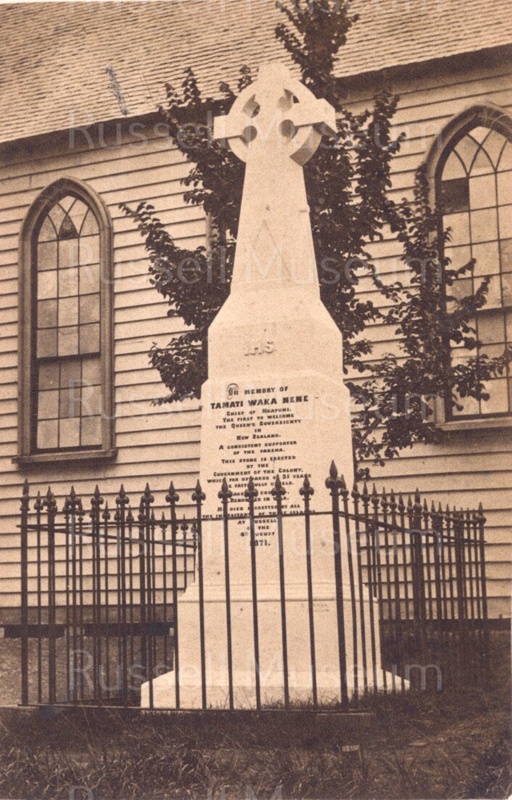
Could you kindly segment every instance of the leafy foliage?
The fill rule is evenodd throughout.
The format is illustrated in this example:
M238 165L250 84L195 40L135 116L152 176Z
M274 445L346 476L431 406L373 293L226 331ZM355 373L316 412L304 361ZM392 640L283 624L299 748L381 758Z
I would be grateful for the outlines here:
M398 352L387 354L375 363L365 366L373 377L361 384L349 383L357 403L361 406L354 435L356 451L360 458L373 458L378 464L397 455L400 450L417 442L435 442L441 436L434 419L434 403L443 403L447 412L453 408L462 411L461 398L472 397L484 400L489 398L484 382L503 373L511 354L491 359L478 352L479 343L474 325L475 314L486 304L489 280L485 278L473 295L457 299L452 292L457 280L474 271L474 259L457 269L450 268L450 260L443 255L444 244L450 240L450 231L443 231L441 209L431 209L428 200L428 187L424 171L420 169L417 176L413 203L403 200L397 207L396 237L403 246L402 260L406 266L407 285L401 282L382 288L382 293L393 302L385 317L386 322L395 326L395 334L400 337ZM469 352L464 363L456 363L450 358L453 346L460 346Z
M450 233L442 230L440 209L430 209L425 175L418 173L414 199L397 203L389 199L392 160L404 136L393 137L392 122L399 100L385 86L376 94L372 108L356 115L343 106L344 84L333 75L336 56L357 16L349 14L349 3L326 0L289 0L278 4L286 20L276 27L276 36L300 71L302 80L317 97L325 97L337 110L337 134L324 138L319 150L304 169L323 302L344 334L344 365L365 375L362 380L349 382L356 408L354 443L356 460L368 459L381 464L415 442L434 442L438 435L432 412L432 398L440 398L447 408L459 407L461 397L486 398L484 382L505 369L506 356L492 360L478 354L478 344L471 320L485 303L488 285L485 280L474 296L457 300L449 291L459 277L472 272L474 261L454 271L442 251ZM134 209L122 207L137 223L149 254L151 278L158 292L169 301L169 314L180 316L189 329L173 338L167 347L152 346L149 357L170 393L156 402L199 395L202 382L207 378L207 329L229 293L243 185L243 164L226 148L212 139L212 117L228 111L236 95L253 80L248 67L242 67L236 91L222 83L219 98L203 98L192 69L188 69L180 92L167 85L167 107L161 111L181 152L191 163L191 171L184 181L186 203L202 207L209 217L212 233L208 249L200 247L192 251L180 248L157 218L154 207L143 202ZM389 230L402 245L407 281L384 285L372 257L372 244L381 240ZM370 323L392 323L397 337L395 352L373 362L363 359L371 353L371 343L361 335ZM357 292L362 280L369 280L390 308L386 312ZM466 364L451 364L450 348L459 343L475 354Z

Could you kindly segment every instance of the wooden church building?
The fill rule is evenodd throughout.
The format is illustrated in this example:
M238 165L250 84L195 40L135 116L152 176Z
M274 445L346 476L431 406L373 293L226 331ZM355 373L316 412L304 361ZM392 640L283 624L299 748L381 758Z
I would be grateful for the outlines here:
M182 496L190 495L197 479L200 436L198 401L153 405L166 391L147 358L152 342L164 346L182 326L150 283L143 239L119 206L148 200L177 243L191 248L207 242L207 222L199 209L184 204L182 181L190 170L156 112L165 99L164 83L181 84L187 67L192 66L205 93L214 95L221 81L235 83L241 65L288 59L273 33L282 16L271 0L181 0L128 2L49 2L0 5L0 425L0 625L18 620L20 583L19 507L24 481L29 480L32 492L50 487L61 502L72 484L87 497L98 482L104 494L114 497L122 482L128 494L140 495L147 481L155 493L165 493L171 478ZM501 353L512 341L512 169L511 14L507 0L353 0L352 9L360 15L339 55L336 70L348 88L347 104L356 111L368 105L384 73L400 100L394 125L407 136L394 162L392 196L410 196L416 169L426 163L433 199L442 182L451 181L455 200L445 221L454 230L450 256L456 265L477 258L476 280L491 275L489 303L477 316L478 332L490 355ZM495 618L509 615L512 459L512 376L503 376L489 384L490 400L468 403L458 416L436 418L443 435L438 445L417 445L373 473L378 485L407 492L419 487L424 497L466 508L483 503L486 519L489 614ZM383 280L392 280L400 268L400 247L391 237L378 245L377 262ZM375 358L394 349L394 330L376 325L371 330ZM65 396L70 381L78 388L72 409ZM370 297L373 290L362 284L360 291Z

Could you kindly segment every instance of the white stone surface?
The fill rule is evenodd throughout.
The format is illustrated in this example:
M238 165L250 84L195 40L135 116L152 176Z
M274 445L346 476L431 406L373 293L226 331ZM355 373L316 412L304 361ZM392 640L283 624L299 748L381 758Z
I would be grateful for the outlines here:
M230 513L248 511L244 491L251 476L259 492L255 513L268 513L276 508L270 491L278 474L286 491L282 506L287 513L303 509L299 491L306 474L315 490L310 506L317 511L330 510L330 495L324 484L333 459L350 489L353 483L353 463L348 390L342 381L342 335L321 301L302 165L312 156L320 141L319 125L326 131L334 130L334 110L294 80L280 64L262 68L257 82L241 92L228 116L216 121L216 135L227 140L235 153L247 163L231 294L210 327L208 341L209 378L202 390L201 484L206 496L203 532L204 616L207 705L226 706L228 697L225 557L222 522L212 519L222 510L217 494L224 476L233 492ZM263 704L284 700L283 637L280 591L278 533L276 523L260 521L255 526L261 695ZM292 702L312 699L311 644L305 546L304 520L287 517L282 531L289 686ZM313 517L311 559L318 694L321 701L340 700L340 677L332 521L330 515ZM229 551L235 705L249 708L255 704L255 656L250 537L245 522L230 522ZM201 639L199 625L199 591L197 579L178 600L181 707L201 706ZM363 652L360 628L355 643L352 638L352 608L349 591L348 550L342 521L343 606L346 636L347 686L354 690L354 668L359 674L359 687L363 686L362 665L366 657L369 686L380 681L381 670L374 673L370 661L370 598L361 598L366 622L366 647ZM152 681L155 707L173 707L175 699L174 671ZM143 689L143 705L148 703L148 686ZM377 623L374 646L379 650Z

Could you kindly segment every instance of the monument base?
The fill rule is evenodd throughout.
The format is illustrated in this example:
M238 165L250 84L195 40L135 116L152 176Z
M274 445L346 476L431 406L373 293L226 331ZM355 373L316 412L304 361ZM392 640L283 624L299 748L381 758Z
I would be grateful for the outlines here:
M346 689L348 697L384 687L384 674L380 666L380 643L378 625L370 598L355 598L358 619L354 641L352 620L354 598L345 597L339 610L332 586L318 587L311 608L301 586L286 586L286 650L283 649L283 608L275 586L260 588L257 605L259 684L261 706L282 706L285 701L285 683L284 660L287 665L289 703L310 704L314 701L314 682L317 702L323 705L340 703L342 698L340 659L337 629L338 614L343 613L346 633L344 641ZM219 587L204 600L204 653L200 648L200 623L198 586L194 583L179 600L179 707L177 703L176 672L172 671L153 679L151 697L149 681L141 686L141 707L201 709L205 695L205 708L230 708L229 654L225 596ZM254 621L252 596L247 588L233 586L230 608L232 700L235 709L257 708ZM362 637L359 621L364 617L364 633ZM311 611L313 618L313 637L311 633ZM386 682L391 686L391 675Z

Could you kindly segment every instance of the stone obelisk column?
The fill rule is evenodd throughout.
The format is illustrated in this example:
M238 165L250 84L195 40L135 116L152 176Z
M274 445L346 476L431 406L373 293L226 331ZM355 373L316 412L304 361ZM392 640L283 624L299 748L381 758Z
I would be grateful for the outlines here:
M208 330L208 379L202 389L202 414L200 479L205 496L203 533L204 631L207 705L220 706L227 704L226 556L221 522L214 519L222 509L218 493L224 477L233 493L230 512L243 514L248 510L244 492L251 477L258 491L256 513L269 513L276 507L270 494L277 474L285 491L283 509L290 514L302 508L299 491L305 475L316 490L311 500L313 509L325 512L331 502L324 483L333 459L350 489L354 483L349 393L342 380L342 335L321 300L303 168L319 146L323 132L335 132L335 110L293 79L283 66L274 64L260 68L258 79L241 93L227 116L215 119L215 138L224 140L246 165L245 178L231 293ZM256 527L259 659L262 702L278 702L283 696L282 631L278 549L275 523L261 520ZM251 550L246 521L231 522L229 539L231 650L235 705L253 707L255 654L251 584ZM286 580L287 664L290 699L308 699L311 693L306 562L303 519L287 520L283 550ZM315 519L312 532L312 558L318 693L323 700L335 699L340 685L331 522L329 516ZM180 694L183 708L201 706L199 603L197 580L179 599ZM156 706L173 706L173 672L152 681ZM350 599L346 597L346 621L350 624ZM348 670L354 657L347 648Z

